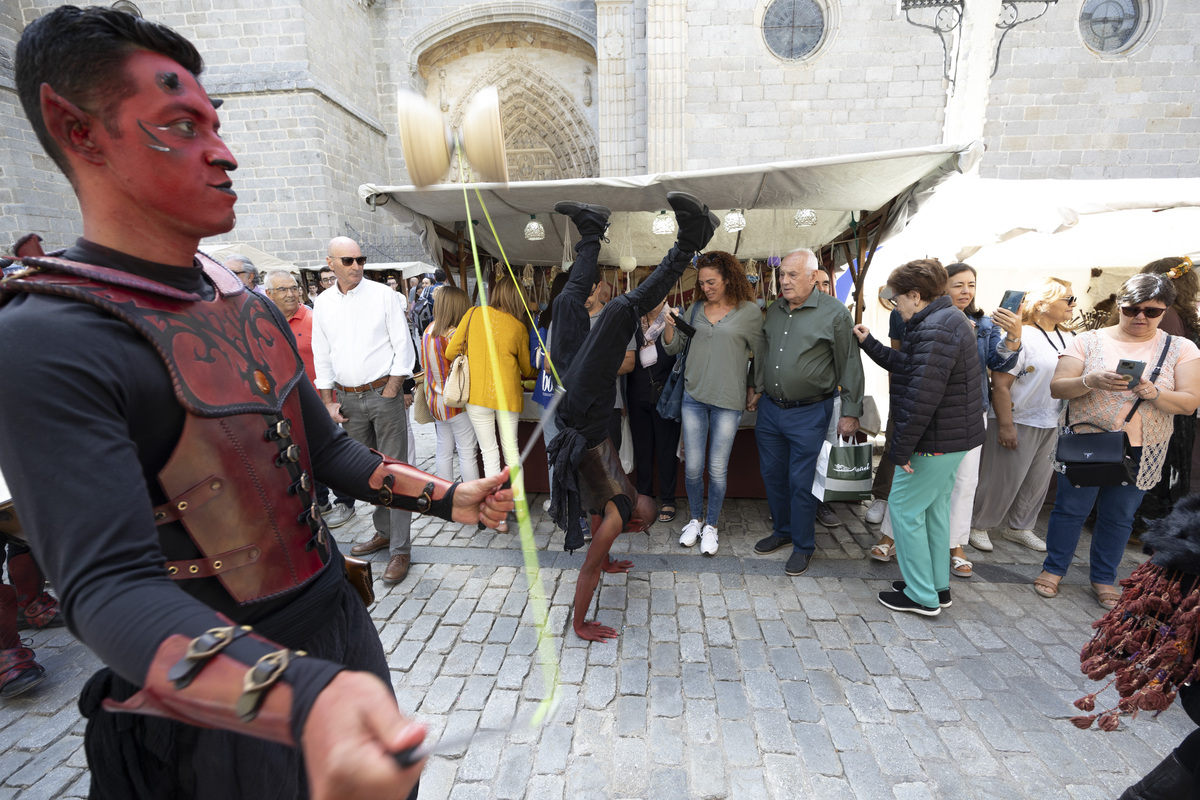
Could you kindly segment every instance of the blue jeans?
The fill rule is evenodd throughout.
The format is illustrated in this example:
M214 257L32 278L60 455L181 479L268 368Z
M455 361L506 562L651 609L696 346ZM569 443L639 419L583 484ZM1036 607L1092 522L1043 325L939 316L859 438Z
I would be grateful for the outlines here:
M694 400L685 390L682 403L682 433L684 441L685 471L685 486L687 491L691 518L705 520L708 525L716 526L725 495L729 460L734 440L742 415L741 409L727 409ZM709 476L707 514L704 508L704 472L706 443L708 455L707 464Z
M791 537L795 551L808 555L815 553L815 519L818 501L811 492L818 457L831 419L834 402L833 398L809 405L783 410L765 395L760 399L755 432L761 472L774 525L774 535Z
M1065 576L1076 551L1083 524L1095 504L1097 512L1090 550L1090 579L1094 584L1115 585L1118 566L1131 533L1134 515L1142 500L1145 492L1134 485L1074 488L1063 476L1058 475L1055 504L1049 520L1047 539L1047 554L1042 567L1045 571L1058 576Z

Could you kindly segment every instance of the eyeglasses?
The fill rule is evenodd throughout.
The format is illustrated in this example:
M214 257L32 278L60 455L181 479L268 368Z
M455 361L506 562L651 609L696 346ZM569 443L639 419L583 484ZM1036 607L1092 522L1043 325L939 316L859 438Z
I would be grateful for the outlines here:
M336 277L330 277L326 278L323 278L319 280L320 285L325 286L330 286L336 283Z
M350 257L344 257L345 256L339 258L344 267L349 267L356 262L360 266L365 265L367 258L366 256Z
M1128 318L1135 318L1141 313L1148 319L1155 319L1163 315L1166 309L1164 308L1129 306L1122 306L1120 309L1122 314Z
M277 292L282 294L297 293L301 293L301 288L298 286L290 286L286 287L279 287L265 290L269 292Z

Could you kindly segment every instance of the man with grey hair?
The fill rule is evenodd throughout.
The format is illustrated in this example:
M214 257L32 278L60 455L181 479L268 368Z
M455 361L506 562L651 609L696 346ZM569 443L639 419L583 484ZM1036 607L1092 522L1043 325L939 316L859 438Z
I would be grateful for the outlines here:
M265 291L258 285L258 271L249 257L235 253L224 260L224 266L236 275L248 289L266 297Z
M758 410L756 437L762 474L775 531L757 543L754 550L763 555L791 545L792 551L783 571L794 577L806 572L815 549L815 516L818 502L811 491L817 459L833 414L835 395L840 394L842 415L837 424L838 435L848 437L857 433L864 392L864 374L850 314L836 298L817 290L819 263L811 250L796 250L785 256L779 269L781 297L766 310L763 327L767 343L762 386L748 390L748 410Z
M341 424L351 437L388 456L404 461L409 460L407 418L403 382L414 373L415 352L409 332L401 295L381 283L363 279L366 259L357 243L348 237L337 237L329 241L327 263L336 276L336 284L320 294L314 304L313 345L316 385L332 419ZM385 583L398 583L407 576L411 561L410 512L379 508L374 515L375 537L350 549L357 557L387 548L392 555L382 577Z

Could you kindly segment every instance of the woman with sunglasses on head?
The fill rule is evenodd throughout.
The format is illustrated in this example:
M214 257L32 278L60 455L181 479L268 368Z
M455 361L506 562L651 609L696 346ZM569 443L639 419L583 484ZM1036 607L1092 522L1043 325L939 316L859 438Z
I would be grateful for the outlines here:
M1034 580L1034 590L1043 597L1053 597L1074 556L1084 520L1095 505L1097 512L1090 550L1090 580L1100 606L1112 609L1121 596L1115 584L1118 565L1131 532L1134 515L1146 490L1158 482L1172 431L1173 414L1193 414L1200 405L1200 349L1185 339L1158 330L1163 316L1177 295L1169 277L1141 273L1123 283L1116 299L1120 314L1117 325L1080 334L1060 358L1050 388L1053 397L1068 400L1065 423L1074 426L1083 423L1098 431L1126 430L1134 458L1139 465L1135 484L1077 488L1064 478L1057 481L1055 505L1049 523L1043 572ZM1135 382L1115 369L1123 358L1145 364L1141 378ZM1161 359L1161 371L1154 383L1148 379Z
M988 435L983 448L979 474L987 476L987 485L975 494L969 543L978 550L992 551L988 530L1005 524L1004 538L1043 552L1047 545L1032 532L1053 472L1053 456L1062 401L1051 397L1050 386L1060 356L1066 351L1076 336L1067 326L1074 314L1076 298L1071 294L1071 285L1056 278L1041 278L1028 287L1022 306L1021 350L1013 365L1005 370L992 372L993 392Z
M963 312L975 333L979 364L979 376L983 392L983 413L988 413L988 371L1007 369L1015 362L1022 345L1020 316L1000 307L991 318L975 306L977 273L972 266L958 261L945 268L948 278L946 290L954 307ZM951 500L950 523L950 550L951 574L968 579L973 573L973 564L967 558L964 548L970 535L971 515L980 473L979 465L982 449L982 445L967 452L958 468ZM889 561L894 549L889 516L884 516L881 540L871 550L870 555L874 560Z
M1135 518L1134 533L1145 529L1145 521L1165 517L1179 499L1191 492L1192 461L1196 432L1196 417L1192 415L1175 415L1172 435L1159 482L1147 492ZM1151 262L1140 271L1144 274L1159 274L1170 278L1176 293L1176 299L1163 315L1159 329L1200 346L1200 318L1197 313L1200 296L1200 279L1189 257L1168 257Z

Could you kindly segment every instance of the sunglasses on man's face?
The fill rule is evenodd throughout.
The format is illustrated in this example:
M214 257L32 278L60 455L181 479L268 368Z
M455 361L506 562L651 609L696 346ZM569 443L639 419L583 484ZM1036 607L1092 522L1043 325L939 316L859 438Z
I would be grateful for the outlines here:
M367 257L365 256L359 256L357 257L340 257L340 261L344 267L349 267L356 262L360 266L366 265Z
M1120 309L1122 314L1128 318L1134 318L1143 313L1147 319L1154 319L1163 315L1166 309L1164 308L1130 306L1122 306Z

